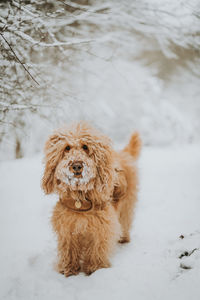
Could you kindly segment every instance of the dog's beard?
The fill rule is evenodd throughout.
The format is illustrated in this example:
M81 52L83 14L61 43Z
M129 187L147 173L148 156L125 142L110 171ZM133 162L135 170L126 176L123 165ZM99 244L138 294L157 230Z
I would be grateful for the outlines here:
M94 186L94 182L95 174L94 170L91 165L84 162L83 165L83 170L80 177L76 177L76 175L72 172L70 170L70 166L64 162L59 167L59 168L56 173L57 173L56 176L61 182L67 185L70 189L74 191L77 190L91 190Z
M83 170L81 174L82 177L77 178L74 174L74 173L70 171L69 166L68 166L65 171L66 177L65 175L65 180L64 180L66 184L73 186L77 186L81 185L88 184L90 180L94 177L89 167L84 163L83 164Z

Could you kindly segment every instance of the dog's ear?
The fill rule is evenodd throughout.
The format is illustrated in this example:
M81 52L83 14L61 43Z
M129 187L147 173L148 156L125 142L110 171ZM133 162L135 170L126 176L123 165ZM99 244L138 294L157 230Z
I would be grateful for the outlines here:
M97 180L97 187L99 191L106 192L110 193L110 189L112 188L112 184L114 175L113 164L113 151L109 140L105 139L107 140L100 141L98 143L95 152L95 157L94 157L97 167L97 171L98 175Z
M54 188L53 184L54 182L54 175L56 167L58 163L62 157L63 153L63 146L65 143L64 138L57 133L53 133L48 139L45 145L44 151L45 153L45 159L44 157L45 167L44 174L42 180L42 187L45 193L48 194L52 193Z

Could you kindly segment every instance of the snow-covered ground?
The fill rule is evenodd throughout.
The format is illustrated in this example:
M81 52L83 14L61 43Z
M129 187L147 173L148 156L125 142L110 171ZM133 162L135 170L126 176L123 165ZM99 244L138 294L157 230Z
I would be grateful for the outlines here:
M99 299L103 300L112 299L158 300L162 299L171 300L200 300L200 154L200 144L176 148L145 148L140 159L140 188L139 199L132 231L132 240L130 244L118 245L116 252L112 259L112 267L108 269L101 269L88 277L83 274L67 278L55 272L53 267L56 255L56 241L50 225L51 212L56 200L56 196L44 196L40 188L40 181L42 173L41 157L27 158L20 160L1 163L0 168L1 179L0 184L0 217L1 223L0 230L1 238L0 257L1 261L0 284L0 299L18 299L22 300L41 299L55 300L64 299L74 300L79 299Z

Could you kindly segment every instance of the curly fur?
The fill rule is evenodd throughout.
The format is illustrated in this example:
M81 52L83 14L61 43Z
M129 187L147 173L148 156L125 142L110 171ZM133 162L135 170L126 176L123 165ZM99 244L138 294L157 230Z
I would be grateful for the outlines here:
M58 241L58 271L66 276L78 274L81 270L88 275L100 268L105 268L110 266L109 258L112 253L117 242L130 242L130 237L129 233L132 221L134 208L137 198L137 168L135 163L140 151L141 143L138 133L133 134L130 141L123 151L117 152L113 150L110 139L83 121L71 126L60 129L54 132L47 141L45 147L45 168L42 182L42 186L46 194L56 193L61 197L54 209L52 220L53 228L57 235ZM93 203L93 209L85 212L73 211L67 207L68 199L75 199L83 200L87 198ZM83 174L82 178L75 178L69 169L74 160L83 162ZM85 150L82 145L89 147Z

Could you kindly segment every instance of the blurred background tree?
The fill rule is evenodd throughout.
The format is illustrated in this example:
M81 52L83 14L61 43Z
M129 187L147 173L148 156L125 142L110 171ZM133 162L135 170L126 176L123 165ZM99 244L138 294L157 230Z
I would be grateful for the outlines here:
M200 112L200 72L198 67L200 59L200 3L195 0L189 2L185 0L167 1L146 0L98 1L93 0L65 1L40 0L32 1L13 1L0 1L0 45L1 49L0 64L1 69L0 80L0 144L1 158L17 158L41 151L46 137L55 127L74 120L85 119L92 122L119 143L126 139L132 130L136 128L140 131L145 145L162 145L186 143L199 140Z

